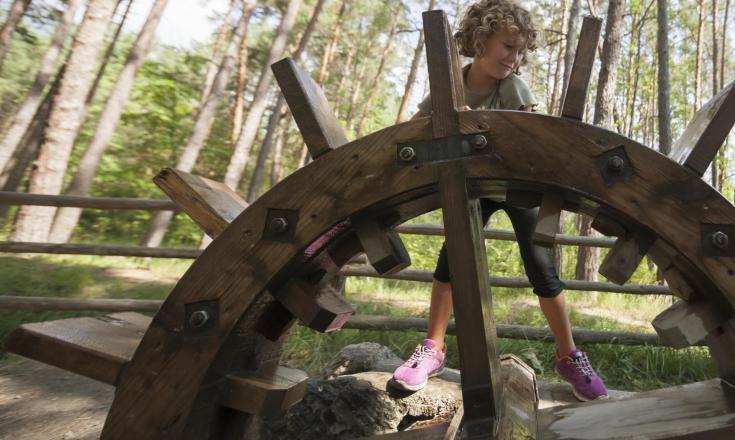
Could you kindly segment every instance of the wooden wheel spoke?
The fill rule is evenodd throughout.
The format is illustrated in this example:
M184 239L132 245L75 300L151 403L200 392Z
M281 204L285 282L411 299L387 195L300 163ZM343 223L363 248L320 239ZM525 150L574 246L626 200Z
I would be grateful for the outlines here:
M590 81L602 25L602 19L597 17L586 16L583 21L581 32L579 38L574 61L567 88L564 97L561 112L562 117L578 120L582 121L584 114L584 110Z

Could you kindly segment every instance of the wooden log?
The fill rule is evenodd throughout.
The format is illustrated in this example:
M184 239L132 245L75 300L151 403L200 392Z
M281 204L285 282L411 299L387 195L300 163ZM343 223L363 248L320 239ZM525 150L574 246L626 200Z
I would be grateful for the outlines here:
M0 204L5 205L24 205L45 206L68 207L90 208L95 209L110 209L143 210L151 211L156 210L178 210L177 204L169 200L156 200L129 198L93 197L79 196L35 194L0 191Z
M331 287L327 285L313 285L297 278L291 278L283 287L272 293L288 311L300 320L302 324L321 332L327 332L339 330L354 313L355 309Z
M192 220L199 225L206 234L213 238L217 236L249 205L224 183L214 181L179 170L165 167L153 180Z
M203 252L199 249L153 248L134 246L94 245L79 244L57 243L11 242L0 242L0 252L15 253L32 253L78 255L119 256L134 257L173 258L191 259L195 259Z
M609 280L621 285L627 282L636 270L641 260L648 250L656 237L653 235L644 231L636 231L629 237L618 239L613 247L608 253L600 266L598 271Z
M298 67L291 58L286 58L270 66L275 76L310 153L314 159L348 142L346 135L334 114L321 87L314 82L307 72Z
M372 220L355 221L354 225L355 231L369 262L376 272L382 275L392 274L410 266L411 262L409 254L397 233L391 229L382 227Z
M220 404L245 413L271 417L281 414L293 405L301 400L304 394L308 377L306 373L296 369L279 366L273 372L265 373L236 372L227 375L227 385L224 393L220 398Z
M464 168L462 162L456 161L440 165L439 171L439 185L444 223L447 233L446 241L451 277L454 314L456 318L460 365L462 372L462 392L465 411L463 425L465 438L490 438L498 420L503 391L500 375L500 366L496 347L497 337L492 308L492 300L485 245L481 235L482 225L479 202L468 198Z
M57 311L94 311L117 312L127 311L142 312L156 312L160 307L162 300L115 299L92 299L70 298L31 297L23 296L10 296L0 295L0 310L15 310L38 311L54 310Z
M536 438L540 440L602 439L619 440L635 439L640 440L669 439L695 440L708 439L730 439L735 431L735 411L733 411L732 399L725 395L720 386L719 380L710 380L675 387L637 393L632 396L614 400L606 400L557 406L539 411L539 426Z
M677 348L684 348L697 344L705 339L707 335L722 325L727 319L711 304L705 301L693 302L679 301L661 313L652 321L652 325L658 334L662 344Z
M434 138L444 138L452 135L459 134L459 122L458 109L465 105L464 98L463 81L459 58L453 39L451 29L443 10L426 11L422 14L426 40L426 51L432 109L432 132Z
M550 193L543 193L542 201L539 210L538 218L532 238L535 244L546 246L553 246L556 235L559 229L559 224L564 198L560 194Z
M697 112L687 126L679 139L673 145L670 157L699 175L702 176L714 158L735 123L735 80L726 86Z
M589 88L589 85L599 40L602 24L602 19L597 17L585 16L583 22L572 69L569 79L567 90L565 92L561 112L562 117L573 119L581 121L584 115L584 110Z

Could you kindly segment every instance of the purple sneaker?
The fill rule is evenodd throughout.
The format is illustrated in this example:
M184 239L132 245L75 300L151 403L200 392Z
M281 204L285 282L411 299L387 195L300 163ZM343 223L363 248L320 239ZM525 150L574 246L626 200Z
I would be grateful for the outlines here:
M558 374L572 385L573 394L581 401L588 401L608 398L608 392L603 382L597 375L591 365L585 353L575 348L569 355L562 357L557 357L555 363L555 367Z
M445 351L436 349L436 341L429 339L425 339L416 348L414 352L411 356L404 364L397 368L392 377L392 384L398 388L408 391L418 391L425 387L429 378L441 374L444 368L446 361L445 357L446 355Z

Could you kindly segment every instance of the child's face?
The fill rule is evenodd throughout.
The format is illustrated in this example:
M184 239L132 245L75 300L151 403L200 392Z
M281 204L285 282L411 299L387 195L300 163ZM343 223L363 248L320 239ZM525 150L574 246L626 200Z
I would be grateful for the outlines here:
M482 55L474 56L474 62L479 64L485 74L499 80L504 79L520 65L525 48L525 39L519 33L512 33L505 28L502 28L487 38L484 45L484 49Z

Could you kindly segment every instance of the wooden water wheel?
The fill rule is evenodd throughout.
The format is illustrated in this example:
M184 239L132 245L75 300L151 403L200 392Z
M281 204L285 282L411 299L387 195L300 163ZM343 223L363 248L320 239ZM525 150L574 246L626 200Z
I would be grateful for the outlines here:
M457 111L463 100L458 58L443 11L424 12L433 115L393 126L349 142L317 84L288 58L272 67L314 161L282 181L250 206L222 184L167 168L155 178L160 187L215 240L192 265L152 319L132 313L22 325L7 340L7 349L116 386L116 394L101 436L105 439L241 439L263 414L277 414L301 398L306 374L277 365L281 346L297 321L323 333L339 329L355 310L325 284L351 257L364 252L377 273L388 274L410 265L409 255L392 226L442 207L453 278L453 294L462 377L463 410L448 431L431 430L411 438L502 438L509 391L500 380L491 292L477 198L486 197L519 206L541 206L534 239L543 243L553 242L562 209L592 216L597 230L619 238L599 270L611 281L625 283L645 254L654 260L680 301L660 314L653 323L663 343L679 348L705 342L718 366L720 379L634 395L621 401L602 401L538 411L534 416L537 439L608 438L734 438L735 423L735 207L701 178L735 120L735 91L732 83L695 115L670 158L614 132L581 122L601 22L586 17L561 117L514 111Z

